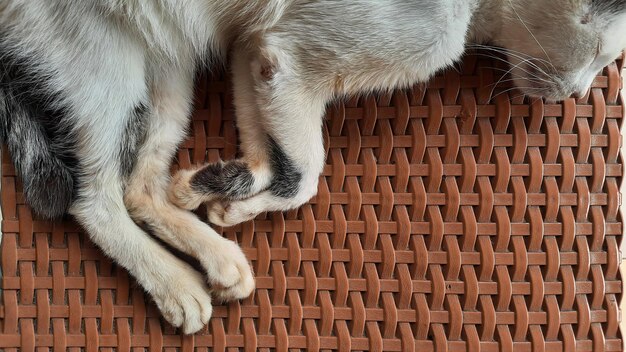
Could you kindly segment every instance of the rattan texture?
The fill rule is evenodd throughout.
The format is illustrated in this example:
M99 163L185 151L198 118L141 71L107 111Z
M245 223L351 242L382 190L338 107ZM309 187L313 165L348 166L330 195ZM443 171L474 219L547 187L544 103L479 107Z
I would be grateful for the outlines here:
M0 305L0 349L7 351L143 351L305 350L438 351L619 351L623 349L618 321L622 287L619 269L622 226L619 208L623 166L620 151L623 104L621 96L621 59L604 70L586 98L558 103L527 100L506 85L493 86L500 78L498 61L469 55L457 70L448 70L426 85L391 93L350 98L330 105L325 128L328 161L320 180L318 195L298 210L264 215L253 222L218 231L242 245L256 272L257 289L249 299L215 307L211 323L195 336L184 336L160 319L158 311L126 272L104 257L75 223L37 220L24 203L21 186L5 153L2 166L2 299ZM196 105L189 137L176 156L179 167L237 157L237 137L229 83L220 74L206 75L198 79Z

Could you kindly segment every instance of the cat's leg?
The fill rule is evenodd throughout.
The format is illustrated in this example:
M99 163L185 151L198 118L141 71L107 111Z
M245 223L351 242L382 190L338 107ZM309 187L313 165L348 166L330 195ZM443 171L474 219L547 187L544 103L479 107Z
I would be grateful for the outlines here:
M212 311L211 297L204 276L174 255L139 227L132 219L124 203L124 188L130 157L135 154L135 147L148 96L147 92L145 63L150 60L146 57L145 44L128 25L120 25L118 16L104 16L100 7L77 2L72 3L57 1L10 3L0 1L0 14L2 26L8 21L8 34L3 32L1 42L11 48L0 56L15 54L24 69L15 82L17 86L32 87L39 94L37 99L26 99L23 104L31 104L37 120L44 114L49 115L46 119L53 139L60 138L57 134L68 136L66 143L59 143L64 148L53 151L71 159L75 193L69 211L86 231L93 242L116 263L127 270L154 300L165 318L174 326L181 327L187 333L198 331L209 321ZM4 82L13 87L13 73ZM42 148L37 143L24 148Z
M319 91L315 92L307 82L302 82L298 62L292 62L283 49L264 46L249 63L255 97L260 120L267 137L262 145L271 173L271 177L265 189L261 192L248 198L239 200L219 199L208 205L208 214L210 222L223 226L230 226L253 218L261 212L293 209L308 201L317 191L318 179L324 165L325 155L323 144L322 119L329 95Z
M266 189L270 184L272 172L269 160L268 145L268 139L261 120L261 113L258 106L250 64L250 59L245 50L236 49L233 53L231 65L234 93L234 103L242 157L238 159L204 165L200 168L180 170L174 177L168 191L170 200L178 206L185 209L196 209L203 203L213 201L217 199L234 200L245 199Z
M178 145L185 136L185 130L188 123L193 84L193 69L168 72L159 69L152 83L150 98L152 102L150 117L147 122L147 130L132 173L128 181L125 194L125 202L132 216L137 222L145 224L157 236L174 247L198 259L206 271L215 295L224 300L239 299L249 296L254 288L254 280L250 266L245 256L237 244L219 235L208 225L198 219L195 215L172 204L167 198L166 189L170 181L169 166Z
M128 129L135 127L128 122L135 118L135 109L120 102L128 99L120 89L120 93L110 92L111 101L110 106L99 104L98 96L94 94L90 99L80 102L83 107L95 100L100 107L87 109L93 113L77 118L77 132L79 139L76 154L80 163L80 176L77 189L77 198L70 208L70 212L86 230L93 242L118 264L128 270L156 303L166 320L176 327L182 327L185 333L192 333L201 329L210 319L212 311L211 297L203 276L193 268L176 257L141 229L131 218L124 204L122 163Z

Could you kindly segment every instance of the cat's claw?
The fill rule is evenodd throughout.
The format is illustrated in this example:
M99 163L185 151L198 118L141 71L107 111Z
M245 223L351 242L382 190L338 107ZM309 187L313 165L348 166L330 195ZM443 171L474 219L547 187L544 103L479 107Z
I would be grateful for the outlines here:
M236 266L231 267L226 271L224 273L230 272L231 277L238 279L234 280L229 280L231 284L227 286L219 285L213 285L212 292L215 297L221 301L229 301L243 299L251 295L255 288L255 280L250 266L244 256L244 261L238 260Z
M207 207L207 216L210 223L223 227L230 227L253 219L258 214L243 208L244 202L240 201L227 202L223 201L217 201L210 203Z
M161 284L154 285L154 289L150 293L157 306L162 313L164 318L174 327L181 328L185 334L191 334L200 330L207 324L211 317L212 313L212 306L210 293L201 275L190 268L182 268L177 271Z
M171 202L182 209L191 210L198 208L206 199L198 195L197 192L194 192L191 186L191 179L196 172L196 169L184 169L177 172L173 177L167 190L167 194L170 201Z
M237 243L225 239L220 244L218 248L208 254L206 260L201 260L205 269L207 272L208 280L211 285L213 295L217 298L223 301L228 301L246 298L251 294L255 287L255 283L253 273L250 265L245 255Z

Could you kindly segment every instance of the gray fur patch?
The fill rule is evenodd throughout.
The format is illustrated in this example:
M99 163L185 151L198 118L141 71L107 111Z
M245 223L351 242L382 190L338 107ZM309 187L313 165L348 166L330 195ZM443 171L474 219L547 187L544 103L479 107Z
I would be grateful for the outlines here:
M6 140L6 133L8 121L8 113L6 99L5 95L1 87L0 88L0 141L5 142ZM0 78L0 82L2 81Z
M126 126L120 147L120 162L121 174L125 177L130 176L136 162L138 151L145 137L146 129L146 120L149 114L149 109L145 104L141 103L132 111Z
M23 191L27 202L37 214L50 218L59 217L63 215L72 203L76 184L73 172L75 164L73 137L66 126L68 110L61 107L58 96L46 89L45 83L46 77L6 51L0 41L0 52L5 52L0 59L0 132L2 140L6 143L17 172L23 183Z
M5 113L0 113L0 118L7 127L3 133L6 137L6 142L14 164L23 184L23 191L27 202L36 213L49 218L61 217L72 203L74 185L73 176L70 170L53 152L50 144L46 137L42 125L36 121L30 113L20 105L16 103L15 98L4 93L4 97Z

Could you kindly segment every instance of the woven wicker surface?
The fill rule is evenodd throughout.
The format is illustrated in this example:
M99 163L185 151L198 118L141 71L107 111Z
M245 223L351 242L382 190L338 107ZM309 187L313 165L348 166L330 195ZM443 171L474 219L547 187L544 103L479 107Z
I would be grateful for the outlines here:
M496 350L539 351L546 349L573 351L622 351L618 321L622 284L618 268L622 226L618 208L623 165L619 152L623 107L619 94L621 61L608 67L596 81L589 97L561 104L529 102L503 86L491 91L500 71L483 68L495 63L469 56L457 74L453 69L423 87L386 95L348 99L329 108L326 128L328 159L316 198L297 211L270 214L222 233L239 242L252 262L257 279L257 291L247 300L216 307L210 324L196 336L183 336L160 319L158 312L126 272L105 259L73 222L53 222L35 220L24 203L20 185L6 155L3 159L2 202L4 240L2 244L3 297L0 306L0 350L13 351L111 350L222 350L226 348L267 349L426 351ZM237 146L229 84L217 78L201 78L190 137L177 155L180 166L236 157Z

